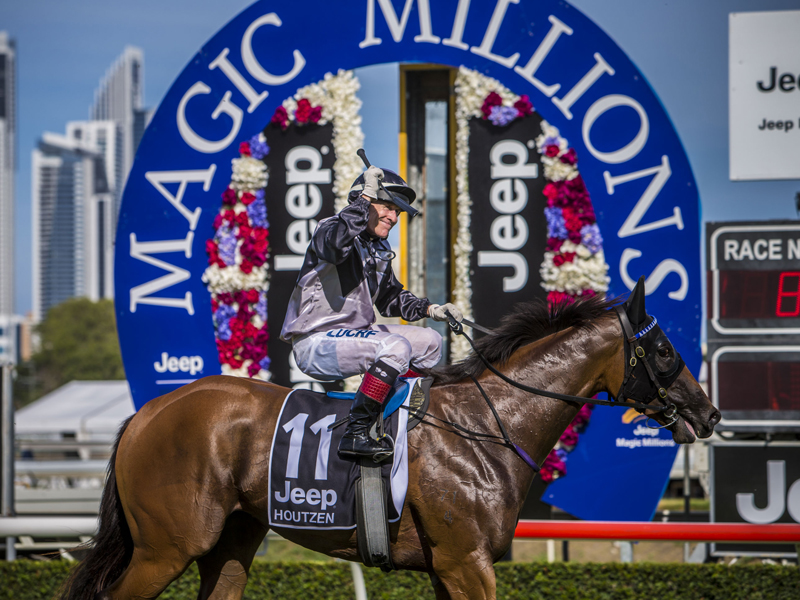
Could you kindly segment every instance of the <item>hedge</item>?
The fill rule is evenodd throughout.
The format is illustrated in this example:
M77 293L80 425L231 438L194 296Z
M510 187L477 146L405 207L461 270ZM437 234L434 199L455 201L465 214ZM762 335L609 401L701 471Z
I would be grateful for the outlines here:
M537 563L496 564L498 579L498 598L512 600L604 600L633 599L654 600L794 600L800 597L800 568L775 565L745 565L739 566L636 563L632 564L606 563ZM245 595L248 600L276 599L287 600L330 600L355 597L348 563L254 563ZM72 566L65 561L42 562L19 560L12 563L0 563L0 600L43 600L52 598ZM427 575L409 572L382 573L376 569L363 569L369 600L403 600L434 597ZM195 565L160 596L165 600L195 600L200 582Z

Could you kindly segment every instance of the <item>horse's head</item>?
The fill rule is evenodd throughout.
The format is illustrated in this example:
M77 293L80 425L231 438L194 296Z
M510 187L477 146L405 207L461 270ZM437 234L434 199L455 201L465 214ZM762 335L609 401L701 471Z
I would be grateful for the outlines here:
M650 416L661 425L667 425L676 443L693 443L697 437L706 438L711 435L721 416L690 372L666 335L659 327L655 318L647 315L645 308L645 285L642 277L625 303L617 308L624 333L625 371L618 399L664 406L674 405L675 409L659 412Z

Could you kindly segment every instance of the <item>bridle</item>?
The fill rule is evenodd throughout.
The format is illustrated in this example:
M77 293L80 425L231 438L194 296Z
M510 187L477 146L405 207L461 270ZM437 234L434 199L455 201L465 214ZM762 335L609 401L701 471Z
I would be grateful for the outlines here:
M632 406L632 403L625 403L626 399L630 398L646 405L657 399L665 404L660 407L649 407L648 409L664 412L664 416L671 420L667 424L657 427L650 427L656 429L670 426L678 420L677 408L674 403L669 402L667 390L679 376L685 364L680 354L676 350L674 364L667 371L662 371L655 362L655 345L663 334L654 316L647 326L635 333L623 306L614 307L623 330L625 342L625 376L616 397L621 406Z
M654 316L650 324L635 333L623 306L615 306L623 330L625 361L625 376L615 399L603 400L553 392L525 385L510 378L494 367L477 347L471 337L464 331L462 322L457 321L447 311L448 323L452 331L466 339L475 353L490 371L502 380L516 388L526 392L555 399L583 404L603 405L634 409L643 414L647 411L662 412L669 422L657 427L647 426L653 429L667 428L678 420L677 406L670 401L667 390L680 374L685 363L676 350L674 364L666 371L661 371L655 361L654 346L663 334ZM541 468L519 446L511 441L494 406L475 376L473 380L492 411L501 430L506 445L514 450L533 470L538 472ZM649 403L658 400L663 404L654 406Z

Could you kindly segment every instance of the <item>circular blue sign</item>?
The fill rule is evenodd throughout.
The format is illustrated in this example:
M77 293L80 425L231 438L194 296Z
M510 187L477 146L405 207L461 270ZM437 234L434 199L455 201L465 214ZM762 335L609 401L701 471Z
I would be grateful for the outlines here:
M283 99L330 73L379 63L414 62L470 67L501 82L516 93L529 95L538 113L561 132L581 157L580 171L591 196L602 232L613 295L624 294L642 274L646 277L648 313L654 314L695 373L700 366L701 297L698 193L688 159L666 112L640 72L620 48L599 27L567 3L547 0L498 0L491 4L464 0L370 0L353 4L310 0L301 4L260 0L233 19L202 48L175 81L154 116L142 140L124 192L116 239L115 286L117 320L124 363L136 407L198 377L220 373L209 292L201 279L209 261L204 249L230 178L231 160L239 157L239 143L264 129Z

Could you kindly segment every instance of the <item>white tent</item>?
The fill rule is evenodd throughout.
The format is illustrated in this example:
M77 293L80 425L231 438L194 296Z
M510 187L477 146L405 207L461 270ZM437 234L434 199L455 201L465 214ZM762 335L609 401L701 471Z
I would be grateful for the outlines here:
M26 439L61 439L68 437L80 440L112 440L122 421L135 412L128 384L125 380L118 381L72 381L15 412L15 437Z

